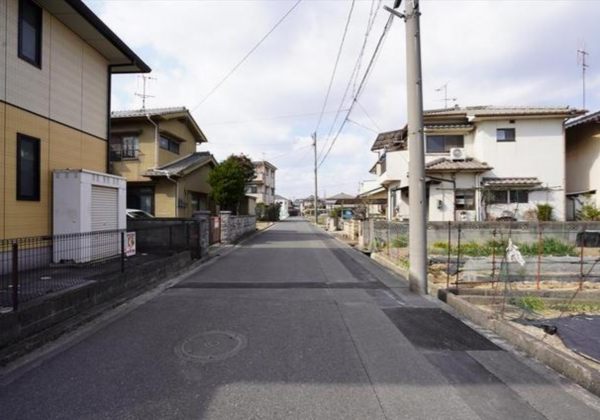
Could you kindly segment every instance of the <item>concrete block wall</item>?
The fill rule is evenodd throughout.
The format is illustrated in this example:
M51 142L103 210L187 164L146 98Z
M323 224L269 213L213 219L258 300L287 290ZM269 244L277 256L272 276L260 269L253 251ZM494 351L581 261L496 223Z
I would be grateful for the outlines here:
M251 215L249 216L233 216L230 211L223 211L220 213L221 217L221 243L232 243L253 232L256 230L256 216Z

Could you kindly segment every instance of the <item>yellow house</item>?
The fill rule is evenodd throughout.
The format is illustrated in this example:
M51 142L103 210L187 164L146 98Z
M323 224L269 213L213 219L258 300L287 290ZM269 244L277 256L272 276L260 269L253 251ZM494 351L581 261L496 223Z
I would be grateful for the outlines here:
M150 68L122 41L80 0L2 0L0 4L0 166L0 238L11 238L52 234L52 171L56 169L83 169L106 173L108 168L109 122L111 74L149 72Z
M127 208L143 210L157 217L191 217L194 211L203 210L214 210L209 198L211 189L208 183L208 176L217 163L213 156L207 152L196 152L197 146L208 141L188 110L182 106L173 108L148 109L129 111L116 111L112 113L111 150L111 172L127 179Z

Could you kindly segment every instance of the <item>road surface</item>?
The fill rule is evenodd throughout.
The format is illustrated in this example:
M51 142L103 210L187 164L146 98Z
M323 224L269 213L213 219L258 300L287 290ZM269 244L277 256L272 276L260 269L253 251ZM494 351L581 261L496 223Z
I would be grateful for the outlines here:
M70 419L319 419L363 420L368 419L600 419L597 399L537 363L514 356L442 310L437 301L412 295L403 282L364 256L333 239L306 221L298 219L282 222L198 270L152 298L123 310L59 343L49 352L0 377L0 419Z

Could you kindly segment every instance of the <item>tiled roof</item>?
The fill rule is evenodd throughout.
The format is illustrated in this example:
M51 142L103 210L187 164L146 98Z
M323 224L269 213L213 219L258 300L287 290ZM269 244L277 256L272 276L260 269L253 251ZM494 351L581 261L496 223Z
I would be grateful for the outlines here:
M170 163L154 169L150 169L145 172L143 176L181 176L188 170L212 160L214 160L213 156L208 152L196 152Z
M570 119L565 125L566 128L570 128L578 125L591 122L600 123L600 111L596 111L598 112L591 113L587 115L577 118Z
M185 112L189 111L184 107L170 107L166 108L157 108L147 109L133 110L129 110L111 111L111 118L133 118L151 116L159 116Z
M474 128L474 124L465 124L458 123L454 124L426 124L425 127L426 130L439 130L460 129L470 129Z
M460 116L464 115L469 116L525 116L538 115L542 116L561 115L569 115L574 116L581 115L582 111L568 106L564 107L540 106L493 106L488 105L484 106L478 106L458 107L424 111L424 116Z
M538 178L534 177L509 177L505 178L483 178L483 185L486 187L498 187L521 186L533 186L541 184Z
M404 129L381 133L377 137L370 151L375 151L385 149L389 149L392 147L401 145L405 142L406 138L407 129L405 127Z
M460 171L483 172L494 169L486 163L472 158L468 158L463 161L453 161L446 158L440 158L426 164L426 171L430 172L447 171Z

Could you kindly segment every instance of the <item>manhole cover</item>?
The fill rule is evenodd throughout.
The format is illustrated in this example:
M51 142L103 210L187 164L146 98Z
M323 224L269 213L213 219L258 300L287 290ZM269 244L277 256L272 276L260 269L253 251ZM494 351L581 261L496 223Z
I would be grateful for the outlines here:
M246 346L246 340L245 336L234 332L222 331L210 331L193 336L187 339L179 346L176 349L177 354L184 358L202 362L208 362L219 361L231 357L236 354Z

